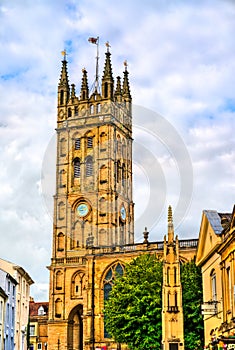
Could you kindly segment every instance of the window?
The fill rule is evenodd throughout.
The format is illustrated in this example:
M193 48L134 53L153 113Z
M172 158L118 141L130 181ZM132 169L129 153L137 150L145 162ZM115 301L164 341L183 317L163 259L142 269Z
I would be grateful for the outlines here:
M101 111L101 105L99 104L97 104L97 113L100 113Z
M227 287L228 303L228 310L231 310L232 308L232 299L231 295L232 293L231 282L231 278L230 267L227 267L226 272L227 270Z
M35 334L35 325L30 325L30 329L29 330L30 336L34 336Z
M76 105L75 110L75 116L79 115L78 114L78 107Z
M213 301L216 301L217 299L216 282L216 274L215 270L212 270L210 277L211 277L211 297Z
M40 350L42 349L42 343L38 343L37 345L37 349Z
M68 108L68 117L69 119L72 115L72 113L71 108Z
M86 176L88 177L93 175L93 164L92 157L87 157L86 160Z
M92 148L93 146L93 138L94 137L90 136L88 137L87 138L87 148Z
M81 138L76 138L75 141L75 150L79 150L80 148L80 142L81 144L80 139Z
M94 105L91 105L90 108L90 114L94 114Z
M80 176L80 160L79 158L75 158L74 161L74 178L79 178Z

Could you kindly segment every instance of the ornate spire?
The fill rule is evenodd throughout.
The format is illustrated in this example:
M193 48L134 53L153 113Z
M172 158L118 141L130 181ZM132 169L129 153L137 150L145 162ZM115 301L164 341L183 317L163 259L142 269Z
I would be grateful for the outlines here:
M130 101L131 101L131 98L130 89L128 75L129 74L127 70L127 63L128 62L124 61L125 70L124 71L123 88L123 96L125 100Z
M173 222L172 209L170 205L168 208L168 243L172 243L174 240L174 231Z
M107 52L105 53L106 57L104 68L104 70L102 80L102 94L104 98L112 98L113 96L113 89L114 81L112 72L111 57L110 59L111 53L110 54L109 49L110 45L108 43L108 47L106 43L107 48Z
M82 80L80 96L80 99L83 100L88 99L89 95L88 81L87 76L87 72L85 68L83 68L82 73L83 73Z

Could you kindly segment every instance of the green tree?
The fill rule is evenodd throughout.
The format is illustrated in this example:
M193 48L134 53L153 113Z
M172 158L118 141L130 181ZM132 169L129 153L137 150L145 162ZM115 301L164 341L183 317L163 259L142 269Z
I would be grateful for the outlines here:
M184 317L184 331L185 349L190 350L201 349L203 346L203 317L201 314L201 304L203 300L202 287L202 277L200 269L196 266L195 261L192 260L181 265L181 274L182 294L182 298Z
M119 343L126 343L130 349L142 350L154 348L161 349L161 336L162 332L161 327L162 295L162 264L154 255L146 254L142 254L125 266L125 272L123 276L117 276L113 287L105 304L105 321L106 327L111 336Z

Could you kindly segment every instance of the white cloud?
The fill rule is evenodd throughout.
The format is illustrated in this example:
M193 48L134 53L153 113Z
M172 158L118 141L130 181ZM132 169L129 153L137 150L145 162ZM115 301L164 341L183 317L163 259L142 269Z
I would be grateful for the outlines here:
M1 203L0 226L2 235L0 256L23 266L37 283L34 292L37 298L47 298L44 287L48 281L48 274L45 266L49 264L51 245L52 224L41 196L40 179L44 153L54 132L56 117L56 93L60 70L61 51L66 47L68 54L70 82L75 82L78 94L81 80L81 70L84 66L88 69L90 85L94 79L96 47L86 42L89 36L100 36L100 73L102 77L104 56L104 42L110 40L114 75L122 75L124 59L128 60L131 87L134 103L157 111L173 126L187 146L193 165L193 179L194 187L193 198L185 220L177 230L180 237L196 237L199 230L202 209L217 209L221 211L230 211L234 202L234 160L235 98L234 94L235 48L233 41L235 6L231 1L167 1L122 1L109 3L91 0L78 2L71 0L34 1L2 0L0 7L0 39L1 61L0 86L0 159ZM153 155L146 160L146 168L153 157L157 171L154 183L151 176L140 174L140 180L147 179L136 196L140 202L144 195L147 202L146 190L150 184L150 194L163 198L147 211L136 227L136 237L142 239L141 234L145 226L151 226L157 210L159 214L158 226L150 233L150 239L161 239L166 230L166 206L171 202L175 208L179 199L180 187L179 167L183 169L184 163L182 159L177 163L175 156L177 149L176 139L170 140L166 135L163 144L158 137L159 126L144 120L142 126L157 133L156 141L147 142L147 152ZM135 133L134 138L138 139L139 135Z

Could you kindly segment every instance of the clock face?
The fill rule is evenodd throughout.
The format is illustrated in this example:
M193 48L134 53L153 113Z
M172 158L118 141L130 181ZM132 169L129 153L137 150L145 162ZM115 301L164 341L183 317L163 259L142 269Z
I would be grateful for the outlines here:
M122 220L124 221L126 218L126 211L124 206L122 206L120 210L120 215Z
M83 217L87 215L89 211L88 205L85 203L80 203L77 208L77 212L80 217Z

